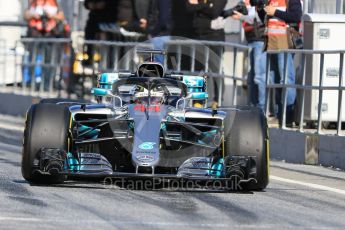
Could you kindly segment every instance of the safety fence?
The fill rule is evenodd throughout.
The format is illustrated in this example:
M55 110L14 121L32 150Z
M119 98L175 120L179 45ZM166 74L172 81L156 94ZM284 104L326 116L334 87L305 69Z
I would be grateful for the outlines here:
M98 73L120 70L127 70L134 71L143 58L137 55L137 50L154 48L153 43L92 41L73 42L69 39L43 39L24 38L17 42L13 53L15 57L13 63L6 61L7 55L3 48L4 43L0 41L0 70L2 75L6 76L6 70L10 68L14 69L12 80L8 81L0 87L1 91L34 96L47 97L67 97L76 93L78 97L82 97L96 83ZM340 136L345 119L343 93L343 62L345 50L333 51L288 50L284 51L268 51L267 69L270 69L270 59L272 55L279 53L294 53L297 67L295 84L288 84L287 77L287 62L284 63L285 69L283 81L274 84L268 71L266 77L267 91L266 96L267 114L277 112L268 105L277 103L272 96L278 90L282 90L282 111L281 128L286 129L287 91L291 89L297 89L297 98L295 106L296 114L294 121L300 131L308 132L310 128L320 133L325 126L332 127ZM242 105L247 104L247 96L239 92L246 92L247 74L248 70L246 66L249 62L250 47L234 43L186 40L170 40L165 42L164 48L167 52L167 58L163 59L162 63L168 71L177 72L207 76L218 81L218 94L225 97L218 97L219 105ZM81 92L77 93L79 84L83 85ZM86 85L88 79L90 85Z
M119 42L97 41L85 41L83 45L86 47L92 47L93 51L92 53L93 57L91 58L90 65L96 73L109 72L122 69L123 70L134 70L139 61L137 54L137 50L144 49L151 49L153 48L150 43L132 42Z
M248 57L249 46L226 42L218 42L187 40L166 40L162 48L167 51L165 57L156 57L156 60L162 63L167 71L185 73L196 75L206 75L210 78L217 78L212 84L217 84L218 94L223 96L224 92L224 79L229 79L231 87L233 88L232 93L227 100L228 104L236 105L238 101L237 98L237 88L241 85L246 84L246 77L243 77L243 71L237 71L243 68L243 64ZM86 72L94 74L104 72L110 72L116 70L126 70L135 71L139 63L145 60L145 57L141 57L137 55L137 50L144 49L151 49L156 47L150 42L116 42L94 41L86 41L83 43L87 50L92 46L92 52L87 52L89 57L91 70L84 66L79 64L79 70L74 69L74 73L78 73L85 76ZM218 104L222 105L224 98L218 96ZM243 83L238 84L238 80Z
M344 56L345 50L286 50L282 51L268 51L267 69L271 69L271 61L272 56L277 54L284 55L284 72L283 77L279 83L275 83L269 71L266 72L266 111L269 112L269 106L274 98L269 96L270 92L280 89L282 97L282 116L281 128L286 128L288 90L293 89L297 91L297 96L295 104L295 122L298 126L299 131L303 131L307 128L316 129L317 134L321 133L323 128L328 128L333 125L336 131L336 135L341 135L342 127L344 130L345 112L345 100L343 94L345 89L343 79ZM295 84L288 84L288 54L295 55L295 59L299 60L296 71L296 79Z
M239 101L237 97L238 95L238 87L245 85L247 81L244 64L248 62L248 55L250 48L247 46L239 44L227 42L204 41L186 40L171 40L165 43L165 50L167 50L169 54L164 63L165 68L172 71L191 73L200 75L204 74L208 77L216 79L212 84L217 84L218 95L218 104L221 105L225 102L231 105L237 105ZM225 78L230 81L227 85L227 89L231 88L232 93L230 95L223 92L225 89ZM224 97L227 97L224 101ZM245 99L241 101L247 101Z
M3 70L0 73L3 76L7 75L6 74L6 41L4 39L0 39L0 70ZM4 84L4 83L2 80L0 86L1 88Z
M28 95L45 97L68 96L76 93L78 97L83 97L96 82L98 73L120 70L135 71L139 63L146 59L137 55L137 50L155 48L151 42L121 42L99 41L81 41L73 42L69 39L33 38L24 38L16 42L14 50L14 63L8 62L8 67L13 69L14 75L10 80L8 74L4 74L7 78L6 83L2 90ZM162 58L162 63L168 71L182 72L200 75L206 75L210 78L223 78L231 80L230 84L233 88L230 98L223 98L230 104L238 104L237 90L240 85L245 85L246 79L244 75L243 65L248 55L249 47L233 43L186 40L171 40L166 42L164 48L167 52L166 58ZM219 94L223 95L224 81L220 81L213 84L218 84ZM220 96L219 101L220 106L223 101ZM238 84L239 80L245 83Z
M79 80L82 86L86 78L92 78L91 84L95 83L98 74L104 72L110 72L121 69L133 70L135 65L138 61L136 55L136 49L149 48L153 48L150 44L131 42L84 41L73 44L72 39L34 38L23 38L16 42L11 54L6 53L6 45L0 41L0 66L2 78L1 80L2 84L1 89L4 92L11 92L26 95L44 97L64 97L73 92L75 83ZM85 50L88 46L92 48L89 58ZM83 96L84 91L77 96Z
M13 80L6 84L10 85L13 92L35 96L43 96L48 97L61 96L61 82L68 77L70 69L71 39L29 38L24 38L16 42L14 50L14 61L13 66L8 66L8 68L13 68L14 72Z

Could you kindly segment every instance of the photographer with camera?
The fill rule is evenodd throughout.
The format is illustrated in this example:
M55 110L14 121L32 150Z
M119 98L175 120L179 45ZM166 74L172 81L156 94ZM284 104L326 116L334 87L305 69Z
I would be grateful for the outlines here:
M28 37L62 37L66 36L65 32L68 32L68 26L65 20L63 12L59 8L58 3L54 0L31 0L29 8L25 11L24 15L24 19L28 22Z
M265 83L266 69L266 52L264 52L264 37L265 25L260 19L255 9L255 7L251 6L249 0L245 0L244 2L240 2L234 7L224 12L224 16L230 16L236 20L241 20L247 42L249 47L251 48L249 56L250 56L250 70L248 74L247 80L248 90L248 98L249 104L257 106L263 110L265 106L265 97L266 87Z
M256 7L261 20L266 22L266 50L279 50L299 48L295 46L291 46L290 35L290 29L299 25L302 17L302 4L300 0L250 0L251 5L257 6ZM284 53L270 55L270 68L271 80L277 83L283 84L284 76ZM286 125L291 127L294 117L294 106L296 98L296 89L288 87L287 92L286 124ZM287 57L287 84L295 84L295 80L294 55L288 52ZM277 89L276 94L276 102L278 106L278 112L277 116L281 127L282 123L283 99L282 96L282 89ZM299 27L295 29L299 32Z

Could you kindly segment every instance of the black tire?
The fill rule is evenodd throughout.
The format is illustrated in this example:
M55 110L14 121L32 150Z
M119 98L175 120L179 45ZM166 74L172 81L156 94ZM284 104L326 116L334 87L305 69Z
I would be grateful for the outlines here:
M68 137L70 122L70 112L68 108L54 104L36 104L32 106L27 113L27 117L25 126L22 156L22 163L21 168L24 179L33 183L56 183L63 182L65 176L43 176L33 172L38 168L37 161L38 153L41 148L56 148L67 151L68 149Z
M268 131L266 118L261 110L257 108L247 107L242 107L237 111L232 112L225 122L225 152L230 156L252 156L256 157L257 179L257 183L251 182L243 186L245 190L256 190L256 191L265 189L269 181L269 162Z

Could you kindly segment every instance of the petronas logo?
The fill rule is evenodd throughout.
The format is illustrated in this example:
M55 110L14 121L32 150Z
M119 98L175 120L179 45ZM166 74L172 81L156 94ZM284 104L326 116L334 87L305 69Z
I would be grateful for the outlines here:
M139 145L139 147L140 149L145 150L151 150L155 147L153 146L157 143L151 142L145 142Z

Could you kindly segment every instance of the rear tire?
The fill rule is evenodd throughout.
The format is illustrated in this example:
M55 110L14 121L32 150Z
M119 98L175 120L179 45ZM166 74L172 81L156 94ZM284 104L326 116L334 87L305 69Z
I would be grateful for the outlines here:
M269 181L269 154L267 122L263 113L260 109L251 107L243 107L236 111L232 112L225 122L225 152L230 156L251 156L256 157L257 178L257 183L253 182L250 182L243 186L245 190L261 190L265 189Z
M39 169L37 164L38 162L38 154L41 148L55 148L63 150L67 152L68 148L68 136L70 121L70 111L66 107L54 104L36 104L32 106L27 113L27 117L25 125L21 168L24 179L33 183L56 183L63 182L65 176L45 176L35 173L35 170Z

